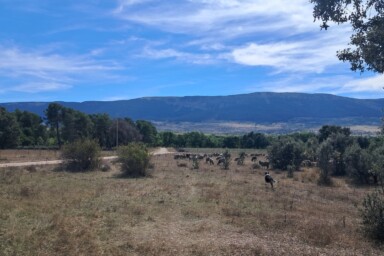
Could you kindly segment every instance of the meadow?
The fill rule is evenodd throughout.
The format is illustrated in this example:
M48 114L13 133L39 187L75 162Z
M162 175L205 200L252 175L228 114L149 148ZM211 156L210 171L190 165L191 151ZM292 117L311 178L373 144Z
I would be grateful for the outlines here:
M333 187L321 187L317 185L318 169L307 168L295 173L293 178L287 178L287 173L271 169L272 176L278 180L274 190L264 184L264 169L253 169L251 159L247 158L243 166L238 166L233 160L228 171L216 165L209 165L201 161L198 169L192 169L192 162L185 160L174 160L172 154L152 155L151 162L153 166L147 178L133 179L119 178L119 164L108 162L111 168L108 172L97 171L85 173L63 172L60 166L43 166L0 168L0 255L200 255L383 255L383 248L367 240L360 231L359 209L362 198L373 188L363 187L356 188L343 179L334 179ZM7 155L2 151L0 156L8 161Z

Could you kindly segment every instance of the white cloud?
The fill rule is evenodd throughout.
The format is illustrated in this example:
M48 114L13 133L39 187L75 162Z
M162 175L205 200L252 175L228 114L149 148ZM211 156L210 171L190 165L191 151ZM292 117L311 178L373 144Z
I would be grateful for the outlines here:
M192 53L184 52L173 49L163 49L159 50L151 48L145 48L142 53L141 56L143 57L155 59L176 59L183 62L197 64L209 64L216 63L216 61L212 55L210 54L204 54Z
M339 64L341 63L336 56L336 52L341 49L344 48L347 43L347 37L344 28L340 28L340 32L336 37L336 33L332 34L320 34L315 37L304 39L306 40L297 40L293 42L289 41L283 41L260 44L258 43L251 43L245 46L234 49L231 54L231 57L233 61L239 64L254 66L266 66L274 68L277 72L310 72L321 73L328 67Z
M8 47L0 46L0 59L7 60L0 62L0 76L4 80L11 79L13 82L5 89L8 91L18 91L33 92L59 90L68 88L70 84L75 84L84 80L94 81L104 76L109 76L120 67L113 62L102 60L91 59L92 55L86 56L65 56L42 51L29 51L14 47Z
M323 72L326 68L340 63L336 56L336 51L345 48L349 41L350 29L347 25L333 27L327 31L320 31L319 25L313 22L312 12L314 7L306 0L293 0L288 2L280 0L272 0L268 1L256 0L185 0L174 3L154 1L137 9L132 7L142 2L138 0L130 1L120 1L119 8L115 13L119 18L169 32L186 34L190 39L186 42L171 41L173 46L163 50L152 50L147 56L175 58L193 63L218 63L224 60L247 66L268 66L279 72ZM194 49L179 50L186 47L199 47Z
M327 76L303 76L295 74L281 77L272 77L270 81L260 84L256 84L247 88L247 92L261 91L282 92L291 92L314 93L329 93L337 95L358 97L359 98L376 98L379 96L384 94L383 88L384 84L384 75L378 75L372 76L368 75L358 76L353 77L353 76L347 74L343 75L328 74Z
M272 0L268 1L260 0L239 0L235 1L223 0L218 1L206 0L193 0L189 1L180 1L171 3L164 1L154 2L147 6L143 6L140 9L132 8L132 1L120 1L119 6L116 10L115 15L122 19L159 28L170 32L200 34L208 32L216 34L220 34L224 37L230 37L263 31L273 32L277 30L284 31L288 34L300 31L312 31L317 25L313 24L312 9L312 5L306 0L292 0L288 2L280 0Z
M365 78L361 78L352 80L346 83L342 86L340 87L339 92L374 92L383 93L384 83L384 75L376 75L371 77Z
M55 91L67 89L71 88L72 86L68 84L60 83L53 83L55 82L49 83L40 82L42 83L35 82L37 83L26 83L18 85L13 88L12 87L12 91L25 92L30 93L34 93L50 91Z

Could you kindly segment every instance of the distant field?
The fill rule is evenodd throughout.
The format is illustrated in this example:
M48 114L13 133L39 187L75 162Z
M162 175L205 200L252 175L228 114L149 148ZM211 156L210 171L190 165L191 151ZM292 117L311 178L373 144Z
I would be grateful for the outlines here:
M153 122L159 131L188 132L195 131L212 134L245 134L251 132L257 132L271 134L282 134L306 131L316 132L320 129L322 125L330 124L334 124L336 120L331 120L328 122L325 121L321 124L317 123L305 122L279 123L265 124L261 124L246 122L204 122L200 123L184 122ZM379 123L365 124L364 125L351 123L347 120L344 125L342 124L337 124L342 126L349 127L354 134L365 135L376 135L379 131Z
M342 179L335 179L335 186L330 188L316 186L317 173L317 169L306 169L295 174L293 179L287 179L285 172L271 171L272 175L279 181L274 191L264 184L263 169L253 169L251 160L247 158L244 166L239 166L232 162L229 170L223 170L215 164L211 166L202 161L198 170L192 170L192 163L187 160L174 160L172 155L155 155L151 160L154 166L150 177L138 179L118 179L118 166L111 163L111 172L73 173L63 172L52 167L4 168L0 170L0 255L159 255L347 255L382 255L383 249L367 241L359 231L358 205L369 188L353 188ZM232 151L232 158L237 155Z

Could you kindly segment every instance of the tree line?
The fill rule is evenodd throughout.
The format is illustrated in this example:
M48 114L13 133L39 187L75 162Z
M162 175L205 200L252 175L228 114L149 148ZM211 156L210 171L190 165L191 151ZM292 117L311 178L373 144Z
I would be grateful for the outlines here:
M138 120L134 121L128 117L112 119L108 114L88 114L69 108L63 106L58 103L50 103L44 113L43 117L31 112L17 110L13 112L9 112L4 108L0 108L0 148L3 149L34 147L61 147L62 145L74 142L78 140L91 139L96 140L101 148L106 149L110 149L120 145L126 145L132 142L141 142L151 146L160 146L181 148L182 147L237 148L266 148L270 143L270 139L266 135L259 133L251 133L241 136L221 136L209 134L204 134L200 132L192 132L180 134L168 131L162 132L158 132L156 128L151 122L143 120Z
M113 119L107 114L93 114L89 115L73 109L65 107L57 103L50 103L45 112L45 116L41 117L31 112L17 110L13 112L9 112L4 108L0 108L0 148L7 149L25 147L57 147L80 140L89 139L96 140L101 148L109 149L121 145L125 145L131 142L143 142L149 144L156 144L157 135L157 131L153 124L144 120L140 120L134 121L129 118L123 118Z

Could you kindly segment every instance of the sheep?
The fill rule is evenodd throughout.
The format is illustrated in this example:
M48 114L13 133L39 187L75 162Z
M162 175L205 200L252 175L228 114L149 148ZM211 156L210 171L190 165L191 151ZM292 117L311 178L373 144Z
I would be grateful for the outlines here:
M206 163L209 163L210 165L214 165L214 162L212 158L208 157L206 159Z
M225 158L223 157L221 158L219 158L217 164L218 165L226 163L225 162Z
M268 161L264 162L263 161L259 161L260 166L265 167L267 168L265 169L269 169L269 162Z

